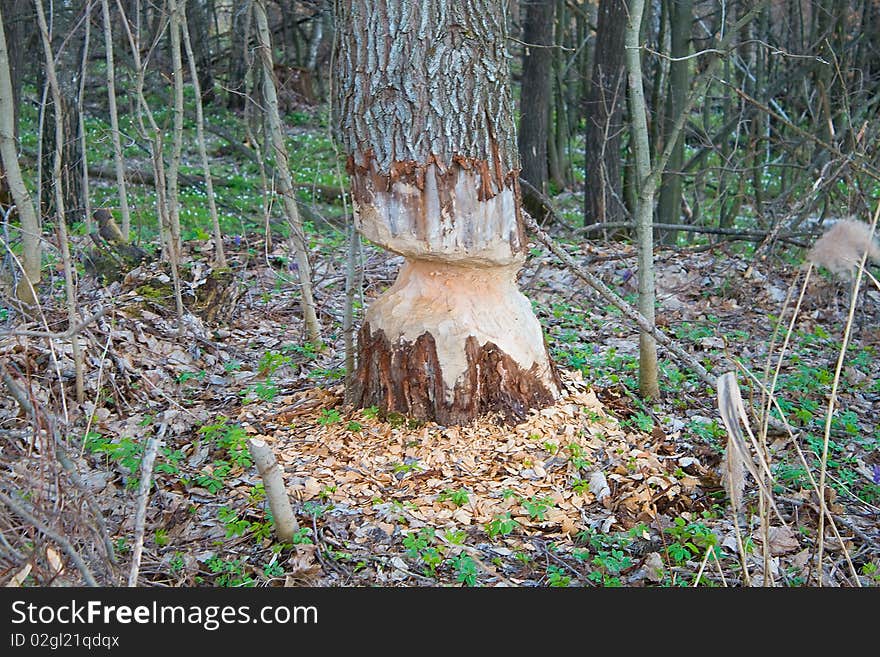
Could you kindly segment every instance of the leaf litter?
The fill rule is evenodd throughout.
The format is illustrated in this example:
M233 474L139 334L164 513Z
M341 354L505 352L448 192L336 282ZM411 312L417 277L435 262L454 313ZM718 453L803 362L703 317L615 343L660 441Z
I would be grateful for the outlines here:
M556 350L565 392L555 405L533 412L523 424L505 428L489 416L465 427L447 427L345 406L338 378L344 356L339 335L319 352L296 340L301 331L296 288L269 263L249 261L230 249L239 280L213 321L188 313L181 336L162 289L168 282L158 266L142 265L119 284L82 286L83 315L107 309L79 338L87 359L87 396L67 438L88 491L102 508L124 564L132 525L139 450L158 424L167 426L148 511L141 582L165 585L414 586L690 585L708 547L718 545L725 569L708 560L703 584L743 584L722 479L722 451L691 429L719 419L711 392L690 378L641 416L628 387L618 380L630 371L612 358L635 357L636 332L620 316L571 283L571 276L546 255L534 254L522 275L523 287L536 304L551 347L578 346L583 364ZM658 325L673 330L719 372L738 359L755 365L766 358L772 326L766 321L789 282L784 268L746 276L747 263L719 249L711 253L663 253L658 260ZM220 422L267 441L276 452L304 534L295 546L274 545L254 467L234 459L235 448L203 432ZM0 350L35 403L55 412L70 400L73 364L70 342L18 335L0 339ZM0 412L12 442L1 451L4 490L30 490L46 502L60 494L39 457L52 448L9 398L0 400ZM815 539L791 526L815 526L816 508L806 487L788 484L780 501L789 524L769 531L772 576L792 584L810 576ZM847 518L844 540L825 543L833 559L845 548L858 554L860 564L877 564L877 526L869 506L829 489L831 511ZM847 376L854 387L841 395L841 404L855 412L863 432L871 434L878 376L874 362L850 364ZM28 570L3 552L0 556L13 585L43 577L76 583L77 572L48 540ZM632 247L583 245L583 254L613 256L593 266L624 295L633 293ZM365 296L374 297L393 280L397 257L373 251L365 261ZM316 290L325 303L326 321L342 316L339 265L316 268ZM834 316L825 303L807 301L798 330L818 335ZM877 450L849 448L846 453L863 479L879 479ZM209 275L199 248L188 256L196 263L184 297L192 302ZM77 546L92 545L88 526L52 517ZM45 324L20 325L17 329L62 331L67 323L60 308L47 308ZM833 363L833 337L816 343L811 366ZM858 338L863 349L877 348L877 322L867 322ZM21 525L5 512L0 517L5 532ZM763 569L759 550L748 557L751 570ZM81 548L94 563L102 558L97 548ZM746 532L759 547L764 535L747 526ZM774 446L780 455L792 447L781 439ZM119 570L103 572L107 582L118 581ZM786 363L782 373L797 372L797 364ZM843 574L825 580L843 585Z

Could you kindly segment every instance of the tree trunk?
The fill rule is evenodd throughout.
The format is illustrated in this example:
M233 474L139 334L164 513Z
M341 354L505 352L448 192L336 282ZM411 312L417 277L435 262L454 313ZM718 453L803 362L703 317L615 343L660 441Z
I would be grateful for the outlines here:
M671 139L671 134L682 111L690 86L690 60L685 59L690 49L693 6L693 0L669 0L671 7L670 15L671 55L673 59L670 64L668 94L666 100L667 107L664 116L664 144ZM681 215L682 189L681 171L684 163L684 131L679 131L661 183L658 204L658 219L659 223L678 224ZM678 237L678 231L663 231L662 238L665 244L675 244Z
M639 45L639 33L645 0L631 0L625 38L627 67L636 176L638 189L635 217L638 248L638 307L640 312L653 327L655 321L655 294L653 252L653 207L657 177L651 170L650 149L641 61L641 49ZM639 389L642 396L648 398L658 398L659 392L656 340L650 332L641 330L639 340Z
M191 82L193 86L196 111L197 143L200 158L205 177L206 193L215 243L214 267L225 268L227 264L214 194L213 179L208 158L204 133L203 95L196 65L198 60L194 53L190 36L189 25L185 11L181 15L182 22L181 30L190 70Z
M191 45L194 59L193 63L197 74L202 103L209 104L215 100L213 62L210 45L208 15L203 0L187 1L186 3L184 19L189 27L189 32L192 36Z
M274 77L270 34L263 0L255 0L254 5L259 53L263 74L263 93L265 100L265 109L279 182L279 189L287 218L297 265L302 297L303 320L308 341L314 345L321 345L320 327L317 317L315 304L312 293L311 272L306 242L296 200L289 164L289 160L280 118Z
M534 0L527 5L524 33L525 40L520 100L520 119L518 139L518 149L522 165L521 176L537 189L546 194L547 171L548 108L551 90L553 27L556 0ZM533 216L538 217L542 206L541 201L524 191L522 204Z
M60 177L62 198L65 211L63 219L69 223L85 220L85 203L83 199L81 141L79 135L79 119L77 115L79 86L76 80L83 38L83 31L75 27L77 16L72 8L59 8L55 13L53 25L48 25L55 58L59 96L47 104L45 118L48 126L54 126L58 115L62 127L61 140L61 168ZM44 215L49 216L58 213L53 172L57 133L52 129L46 129L43 134L42 152L44 156L41 205ZM48 85L48 75L44 62L43 67L44 83Z
M357 369L353 402L443 423L465 423L486 412L497 412L508 421L523 418L530 409L551 403L559 393L559 383L529 302L516 288L516 273L524 261L527 244L522 225L515 133L509 81L505 3L481 0L423 3L382 0L337 0L336 104L334 121L348 155L357 228L366 238L407 258L394 285L368 308L359 336Z
M27 304L34 304L37 300L36 287L40 281L41 269L40 221L29 192L24 182L18 159L15 132L14 94L9 63L9 52L7 48L2 9L0 5L0 160L5 180L17 209L21 225L22 243L21 262L24 278L16 287L16 297Z
M251 30L251 19L250 2L242 2L233 4L232 17L232 40L227 77L227 107L231 110L240 111L244 109L247 101L246 90L246 83L248 64L251 60L248 52L248 48Z
M130 238L130 212L127 197L125 174L125 165L121 143L121 135L119 127L115 81L114 47L112 35L112 27L109 6L109 0L101 0L104 32L106 75L108 94L108 106L110 118L118 198L119 196L122 225L121 232L126 241Z
M625 0L601 0L599 4L595 52L586 109L585 224L615 222L623 221L627 215L622 192L621 161L621 136L623 129L623 102L626 93L624 57L624 34L627 13Z

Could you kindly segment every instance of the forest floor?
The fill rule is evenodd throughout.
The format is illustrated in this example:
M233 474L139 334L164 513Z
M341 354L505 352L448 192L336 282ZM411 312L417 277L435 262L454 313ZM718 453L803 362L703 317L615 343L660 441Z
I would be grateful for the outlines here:
M15 364L34 403L55 415L66 405L81 433L64 436L85 483L104 516L121 565L109 567L82 499L70 488L65 511L52 523L80 548L102 582L118 582L131 554L139 460L148 434L163 436L147 513L140 582L154 585L479 586L668 586L761 584L767 567L775 583L792 586L814 583L818 514L810 474L818 480L825 412L842 334L847 292L824 276L812 277L777 384L777 397L796 435L767 437L778 516L769 515L770 533L762 531L754 481L749 482L739 527L747 556L744 571L732 514L720 477L726 438L712 390L661 352L663 397L647 405L636 396L637 331L545 251L535 248L519 280L542 322L566 388L560 402L507 429L488 417L468 427L446 427L342 404L344 263L338 235L316 233L315 283L326 343L321 351L302 341L297 285L286 270L283 242L265 259L262 244L229 241L234 284L212 309L213 323L200 318L198 297L210 274L210 242L187 242L187 306L194 308L179 334L166 274L157 263L145 264L110 286L84 277L80 290L83 316L105 312L80 334L88 364L88 400L75 411L70 342L17 335L0 342L2 357ZM758 394L746 371L761 380L767 356L778 357L780 336L770 354L771 335L797 269L777 259L762 267L734 253L728 241L709 248L658 251L658 323L706 366L718 374L736 368L746 397ZM823 583L852 587L854 567L862 585L877 585L880 562L880 428L875 421L880 395L877 360L880 293L869 291L845 362L830 437L827 499L842 541L827 532ZM12 397L0 401L0 420L7 438L0 454L7 485L28 493L34 506L50 505L56 474L46 436L36 436ZM255 435L271 444L282 466L301 528L291 545L275 543L261 484L244 442ZM30 582L79 581L77 569L58 565L59 550L4 512L3 581L22 573L10 555L25 553L25 540L42 547L26 562ZM568 250L623 296L633 294L635 251L627 244L588 242ZM365 303L392 282L399 258L366 245L364 260ZM60 331L67 321L60 305L44 308L44 320L17 329ZM764 565L763 536L770 536L769 561Z
M518 426L504 427L488 417L465 427L447 427L343 404L345 235L317 214L308 231L324 347L304 342L296 274L286 242L247 229L226 239L229 273L212 272L210 236L196 230L184 244L184 321L176 319L168 272L155 259L111 283L82 272L78 291L81 317L98 316L77 334L86 358L85 402L76 404L72 359L60 266L50 271L40 317L26 321L7 308L0 350L7 380L30 402L0 397L0 490L26 503L32 520L0 507L0 582L26 585L81 584L84 576L71 557L79 554L99 584L124 584L134 551L141 458L149 435L162 438L147 509L139 583L156 586L674 586L817 585L820 524L816 488L826 447L826 517L821 582L832 586L880 585L880 320L880 293L867 284L837 384L835 376L849 301L849 289L819 270L811 275L781 366L773 397L793 432L765 436L773 509L749 477L740 514L733 511L721 478L727 439L714 391L661 347L661 398L646 404L637 394L638 331L620 312L578 279L537 242L519 278L545 330L547 343L565 385L556 405L534 412ZM773 372L791 314L791 302L774 337L789 291L800 291L802 249L777 242L769 257L753 261L749 243L702 240L692 246L657 249L658 326L716 375L735 370L745 400L759 404L768 361ZM636 300L636 251L627 240L588 239L569 227L547 224L569 253L626 300ZM261 481L245 445L250 436L269 442L281 464L300 527L291 544L276 543ZM357 313L392 282L401 259L365 243ZM79 484L60 466L53 431L79 473ZM102 517L117 563L110 563L97 514ZM837 399L825 443L826 410L833 388ZM554 201L579 208L577 194L565 193ZM89 249L87 236L74 236L74 253Z

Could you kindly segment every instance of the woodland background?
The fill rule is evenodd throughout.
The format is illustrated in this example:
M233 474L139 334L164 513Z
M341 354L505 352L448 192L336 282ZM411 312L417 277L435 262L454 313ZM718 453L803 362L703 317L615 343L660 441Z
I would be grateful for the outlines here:
M569 265L587 270L630 305L638 302L636 140L624 60L625 0L509 2L511 64L519 130L525 208L572 260L564 264L547 241L535 238L519 284L531 300L565 384L565 399L511 429L485 419L466 427L446 427L345 404L344 383L351 366L352 340L366 304L392 283L401 259L355 238L344 158L334 138L330 106L334 22L329 1L182 2L189 41L175 46L167 34L171 2L3 0L1 6L11 78L15 152L40 222L35 233L0 182L3 233L0 369L7 394L0 402L0 582L26 586L82 584L166 586L747 586L873 586L879 583L880 444L878 363L880 285L826 259L805 276L811 246L828 226L843 218L877 223L880 84L880 2L651 0L645 3L639 52L657 194L649 208L655 231L656 324L678 348L714 375L736 371L745 406L770 411L750 417L755 468L738 499L723 476L731 439L719 413L718 390L662 344L659 353L660 396L648 401L639 393L638 326ZM250 437L267 441L283 466L298 525L291 541L277 541L262 482L246 444ZM21 264L35 234L41 246L37 312L21 305ZM310 327L301 305L302 257L308 258L317 316ZM265 10L272 61L259 58L257 8ZM274 155L272 105L278 110L289 162ZM162 258L163 231L178 230L180 253ZM176 47L186 70L179 88L171 78ZM40 14L55 66L47 68Z

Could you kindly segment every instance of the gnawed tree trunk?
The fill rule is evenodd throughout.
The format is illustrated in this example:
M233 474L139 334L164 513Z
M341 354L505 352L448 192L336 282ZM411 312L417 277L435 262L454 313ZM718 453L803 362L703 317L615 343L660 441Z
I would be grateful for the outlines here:
M357 229L368 239L407 258L394 285L368 308L359 336L357 372L353 384L353 403L445 423L463 423L492 410L511 420L523 418L529 409L552 403L560 387L529 301L517 290L516 273L523 264L527 247L520 210L519 169L510 92L504 4L489 0L406 2L386 0L337 1L336 123L348 154Z

